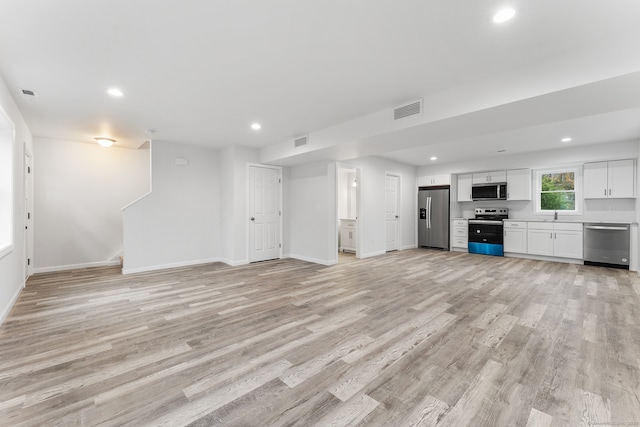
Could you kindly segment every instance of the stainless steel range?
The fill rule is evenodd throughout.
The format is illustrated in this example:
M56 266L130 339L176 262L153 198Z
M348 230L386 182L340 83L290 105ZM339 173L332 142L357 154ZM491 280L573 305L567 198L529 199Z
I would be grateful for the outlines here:
M473 253L499 256L503 256L503 220L508 218L508 208L475 208L475 218L468 221L468 252Z

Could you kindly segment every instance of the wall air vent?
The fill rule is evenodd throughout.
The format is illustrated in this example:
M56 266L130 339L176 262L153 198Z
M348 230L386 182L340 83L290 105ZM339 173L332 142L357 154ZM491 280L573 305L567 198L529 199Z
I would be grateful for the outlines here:
M295 139L294 140L294 147L296 148L307 145L308 143L308 136L306 135L304 136L299 137Z
M419 100L400 107L395 108L393 112L394 116L394 120L397 120L412 116L421 115L422 113L422 100Z

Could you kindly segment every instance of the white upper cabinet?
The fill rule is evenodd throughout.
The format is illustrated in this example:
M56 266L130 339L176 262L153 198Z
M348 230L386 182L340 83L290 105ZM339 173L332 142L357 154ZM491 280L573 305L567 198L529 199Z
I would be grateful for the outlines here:
M450 175L446 174L446 175L421 176L417 178L418 187L447 185L450 185L451 180Z
M584 166L584 198L592 199L613 198L635 198L635 162L632 158L627 160L622 160L603 162L586 163Z
M530 169L520 169L516 170L509 170L506 172L507 192L507 200L531 200L531 190L532 186L531 171Z
M458 175L457 180L458 187L457 188L457 202L465 202L472 201L472 174L465 174L463 175Z
M584 198L608 198L608 162L598 162L596 163L586 163L584 166Z
M614 198L635 198L635 161L632 159L608 162L608 173L609 197Z
M494 171L490 172L473 173L472 183L474 184L495 183L506 182L507 178L506 171Z

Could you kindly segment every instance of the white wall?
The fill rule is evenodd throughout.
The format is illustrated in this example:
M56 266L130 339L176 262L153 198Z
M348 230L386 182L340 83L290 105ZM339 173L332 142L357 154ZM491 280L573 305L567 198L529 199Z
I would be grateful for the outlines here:
M152 145L152 192L128 207L124 211L124 261L123 272L128 273L217 261L220 253L220 194L219 153L214 150L196 146L173 143L154 141ZM189 165L183 166L174 164L176 158L187 159Z
M220 151L219 172L221 184L220 187L220 258L224 263L232 264L235 257L235 242L234 231L236 218L235 213L235 186L234 175L235 164L234 160L235 154L235 146L228 146Z
M285 247L289 256L324 264L332 264L337 262L337 245L336 220L338 195L336 193L336 163L317 162L288 168L286 175L287 195L290 200L288 210L289 224L286 230ZM403 249L416 247L416 225L417 193L414 167L378 157L368 157L340 163L341 166L361 169L359 184L360 198L359 223L360 257L368 257L386 253L385 195L385 173L391 173L400 176L401 181L400 200L400 247Z
M400 224L399 237L399 248L404 249L416 247L417 205L417 193L415 167L401 163L377 157L367 157L347 161L342 163L361 169L360 188L361 192L359 226L361 247L359 254L362 258L381 254L386 252L386 232L385 179L387 173L398 175L400 179L400 197L399 218Z
M295 258L323 264L334 264L337 259L337 249L331 258L330 254L334 248L337 236L332 236L335 229L336 204L329 199L335 199L335 165L333 169L333 179L329 175L329 162L317 162L291 167L285 171L285 199L289 200L285 214L287 225L285 229L285 255Z
M247 169L247 163L256 163L258 159L258 149L233 145L221 150L220 168L221 184L220 192L221 196L221 261L231 265L240 265L248 263L248 223L249 219L247 213L248 194Z
M248 163L257 163L258 159L258 150L246 147L236 146L234 161L234 185L235 189L234 212L235 217L234 232L235 246L233 264L243 264L248 263L248 235L249 229L248 200Z
M119 264L119 256L122 251L122 208L148 192L150 184L150 163L149 150L134 150L114 147L106 148L93 144L38 138L34 138L34 226L37 231L34 237L34 272L41 272L99 265Z
M0 323L5 319L24 285L25 281L25 213L24 198L25 194L24 187L24 161L25 145L27 151L32 152L32 138L31 133L15 103L9 90L2 79L0 79L0 106L15 127L15 142L13 152L13 220L13 250L0 259Z

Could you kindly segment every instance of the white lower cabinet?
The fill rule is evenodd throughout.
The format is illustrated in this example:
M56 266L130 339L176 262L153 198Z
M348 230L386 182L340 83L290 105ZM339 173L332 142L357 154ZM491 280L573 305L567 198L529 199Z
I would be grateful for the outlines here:
M340 219L340 250L344 252L345 251L356 252L356 240L357 242L356 234L357 228L355 219Z
M566 224L556 223L556 226L554 230L554 256L558 257L579 259L583 259L583 224ZM577 229L567 228L557 228L558 225L574 226Z
M553 247L553 223L541 223L531 222L528 224L527 239L528 254L549 256L553 256L554 252Z
M452 248L457 248L461 249L468 250L468 220L464 219L453 219L452 222Z
M503 248L504 252L527 254L527 222L506 220L504 223L504 237Z
M527 254L577 259L582 259L583 255L583 228L582 223L540 222L529 222L527 229Z

